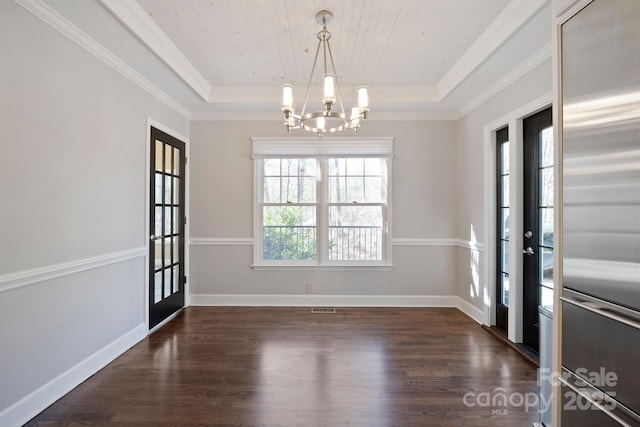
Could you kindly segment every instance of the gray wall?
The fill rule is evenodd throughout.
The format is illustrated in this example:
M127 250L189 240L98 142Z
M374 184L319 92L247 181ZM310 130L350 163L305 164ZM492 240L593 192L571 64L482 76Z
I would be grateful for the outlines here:
M146 155L147 121L148 116L185 135L189 133L188 122L127 79L14 2L3 0L0 4L0 51L3 57L0 72L0 237L0 385L0 425L8 407L145 322L144 277ZM95 257L114 261L98 267L86 261ZM60 277L40 276L43 270L50 273L57 268L63 273ZM68 274L74 265L84 271ZM7 286L20 282L25 286Z
M252 247L247 245L219 244L191 246L190 277L192 294L201 295L231 294L236 295L295 295L304 294L306 282L313 282L316 295L453 295L455 291L455 245L437 246L423 242L417 246L393 245L393 271L255 271L251 269ZM431 239L456 239L456 171L455 122L451 121L369 121L358 136L395 136L395 157L393 161L392 226L394 238ZM279 122L192 122L190 168L192 183L190 192L191 238L251 238L253 231L253 164L251 158L251 136L289 136Z
M488 192L495 189L484 188L484 149L485 126L490 124L542 96L552 91L551 69L551 59L538 66L490 99L457 121L457 150L458 172L457 180L458 220L456 233L460 239L477 241L486 245L487 239L495 237L484 235L485 214L484 209L485 198ZM479 309L483 309L486 284L483 280L484 270L483 265L486 252L475 252L459 247L457 261L457 281L458 295ZM498 127L509 124L505 122Z

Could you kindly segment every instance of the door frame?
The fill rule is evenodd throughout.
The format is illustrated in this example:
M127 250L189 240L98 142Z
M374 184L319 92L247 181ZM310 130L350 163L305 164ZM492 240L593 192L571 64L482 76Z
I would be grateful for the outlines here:
M522 262L523 232L523 214L522 197L519 202L516 194L522 194L523 186L522 146L523 136L523 119L552 105L553 93L548 92L519 108L491 122L484 126L484 224L483 224L485 247L482 278L485 286L483 322L487 325L495 325L496 317L496 309L493 297L496 293L496 264L497 244L496 240L497 226L497 203L496 158L497 154L496 139L496 130L508 125L510 147L510 237L509 247L510 301L508 315L508 339L515 343L522 342L522 298L523 294L522 277Z
M146 327L149 334L156 330L175 317L176 313L170 316L151 330L149 330L149 282L150 278L149 273L151 260L149 256L150 244L149 236L151 235L152 226L150 223L150 198L151 184L149 179L151 171L151 129L152 127L180 140L185 143L185 158L188 158L190 154L190 147L189 138L168 126L150 117L147 117L146 124L146 133L145 172L144 176L145 188L144 210L145 225L144 236L145 258L144 289L144 314ZM184 225L184 275L189 278L190 264L190 245L189 220ZM184 211L187 218L190 216L189 198L190 178L190 170L188 162L186 160L185 169L185 204ZM184 285L184 309L190 305L190 290L189 281L187 280Z

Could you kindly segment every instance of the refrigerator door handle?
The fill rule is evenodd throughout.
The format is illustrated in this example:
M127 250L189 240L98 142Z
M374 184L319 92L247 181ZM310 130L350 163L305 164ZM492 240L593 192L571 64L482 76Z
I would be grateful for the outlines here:
M615 321L619 322L636 329L640 331L640 320L629 314L625 314L614 308L610 307L607 303L600 301L587 300L587 298L576 297L572 296L561 296L560 299L565 302L576 306Z

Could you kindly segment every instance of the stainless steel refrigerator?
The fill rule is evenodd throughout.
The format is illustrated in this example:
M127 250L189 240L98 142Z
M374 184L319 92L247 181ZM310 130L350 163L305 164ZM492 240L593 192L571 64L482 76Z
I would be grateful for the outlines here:
M561 354L562 366L561 427L640 426L640 0L593 0L561 26L561 66L563 174L562 283Z

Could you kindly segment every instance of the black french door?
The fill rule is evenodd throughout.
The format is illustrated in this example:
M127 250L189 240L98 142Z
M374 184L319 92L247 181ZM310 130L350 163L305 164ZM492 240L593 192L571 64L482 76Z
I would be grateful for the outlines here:
M523 155L524 159L523 170L523 224L524 228L523 251L523 344L535 351L539 351L539 326L538 305L552 306L553 296L554 201L554 163L552 113L551 107L523 120Z
M150 206L149 283L149 328L153 328L184 306L184 295L185 273L184 263L185 227L185 144L172 136L152 127L150 146Z

